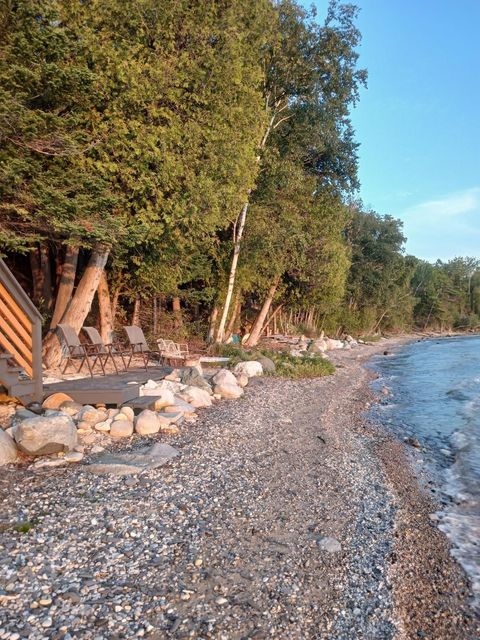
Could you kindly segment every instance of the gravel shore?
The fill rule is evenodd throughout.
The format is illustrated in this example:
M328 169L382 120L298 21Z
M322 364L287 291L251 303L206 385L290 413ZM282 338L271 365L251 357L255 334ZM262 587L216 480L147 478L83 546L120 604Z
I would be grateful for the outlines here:
M370 356L396 344L392 341L333 355L338 367L335 376L305 382L263 378L252 381L243 399L221 402L203 412L197 424L184 426L180 435L157 438L179 449L181 456L160 468L124 478L91 475L82 464L34 471L21 464L0 469L0 639L59 638L111 639L120 638L246 638L374 640L425 638L433 640L473 640L479 637L479 626L467 604L469 592L463 574L450 557L447 541L429 517L437 507L411 474L403 445L366 421L363 414L372 398L367 385L373 374L362 366ZM133 450L153 440L138 438L114 447Z

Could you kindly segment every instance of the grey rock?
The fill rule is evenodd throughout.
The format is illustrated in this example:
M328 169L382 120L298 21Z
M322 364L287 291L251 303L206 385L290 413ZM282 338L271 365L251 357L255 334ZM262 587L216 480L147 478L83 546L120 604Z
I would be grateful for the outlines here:
M166 464L171 459L179 455L179 451L167 444L160 443L156 443L151 447L143 448L131 453L115 454L105 453L100 455L90 464L85 466L86 470L99 475L109 475L121 476L141 473L143 471L156 468Z
M257 361L243 361L245 362L240 362L234 367L233 371L235 375L240 374L244 374L250 377L258 376L263 374L263 368L261 364Z
M212 392L212 388L210 385L195 367L187 367L182 370L181 375L181 382L188 386L192 386L197 387L211 394Z
M422 445L421 444L416 438L412 437L407 437L405 440L406 443L415 448L416 448L420 449Z
M40 416L33 418L26 419L15 428L15 439L20 450L30 455L46 455L56 453L63 451L72 451L77 444L77 430L72 418L66 415L57 415L53 416Z
M148 435L158 433L160 427L160 423L156 412L146 409L140 413L137 417L135 425L135 430L138 434L143 435Z
M81 411L84 406L77 402L72 400L69 400L62 403L59 408L61 412L70 416L74 416L80 411Z
M214 393L219 395L223 398L232 399L239 398L244 392L242 387L237 384L222 383L220 384L216 384L214 388Z
M335 538L326 536L318 539L317 544L320 549L327 552L332 553L340 552L342 549L340 542Z
M0 428L0 466L10 463L15 461L17 457L17 448L13 439L4 431Z
M27 409L23 408L19 409L18 408L12 418L12 426L16 426L17 425L22 421L26 419L37 417L37 414Z
M220 369L213 377L212 379L216 386L217 385L227 384L232 385L237 385L237 380L232 372L227 369Z
M242 373L240 373L235 376L238 385L242 387L243 388L247 386L249 382L249 378L246 374Z
M265 356L259 356L259 357L255 359L261 364L264 372L266 372L271 373L275 371L276 367L274 361L269 358Z
M178 394L180 397L195 408L201 408L211 406L212 400L210 394L206 390L193 386L187 386L182 392Z
M124 420L114 420L110 428L110 437L128 437L132 436L134 428L133 423L126 419Z
M78 413L76 416L76 419L81 422L86 422L90 424L90 425L94 425L107 419L107 411L105 410L97 409L89 405L85 405Z

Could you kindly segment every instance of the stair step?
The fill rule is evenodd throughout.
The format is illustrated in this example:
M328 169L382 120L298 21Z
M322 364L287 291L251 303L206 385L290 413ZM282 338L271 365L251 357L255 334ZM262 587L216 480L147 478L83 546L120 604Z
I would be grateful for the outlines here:
M35 393L35 387L34 383L30 380L23 381L19 381L9 387L9 395L14 396L23 396Z

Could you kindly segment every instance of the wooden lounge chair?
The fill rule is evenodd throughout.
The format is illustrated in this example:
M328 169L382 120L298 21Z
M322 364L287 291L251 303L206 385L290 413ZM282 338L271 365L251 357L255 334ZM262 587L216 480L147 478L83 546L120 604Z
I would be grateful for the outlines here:
M57 327L60 336L67 348L66 362L61 374L64 374L70 364L75 368L75 360L81 362L75 373L79 373L85 364L86 364L91 377L93 377L94 368L97 363L99 364L103 375L105 375L105 354L100 353L96 345L87 345L80 342L79 338L74 329L70 325L62 324L58 324Z
M130 361L133 357L138 356L142 358L146 371L148 368L148 364L151 360L155 359L160 362L163 361L162 355L160 351L150 349L147 342L142 329L137 326L126 326L124 327L131 350L131 354Z
M117 374L119 373L115 358L115 356L120 357L123 365L123 369L127 372L132 356L131 351L127 350L123 344L120 341L108 343L104 343L98 330L94 327L83 326L83 330L87 336L91 344L97 348L99 353L105 356L105 364L110 359L114 367ZM125 357L128 357L128 362L126 362Z

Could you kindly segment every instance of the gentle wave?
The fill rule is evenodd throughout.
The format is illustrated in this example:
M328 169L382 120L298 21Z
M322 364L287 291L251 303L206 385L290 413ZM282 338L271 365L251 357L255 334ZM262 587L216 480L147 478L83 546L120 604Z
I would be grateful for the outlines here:
M379 390L388 386L390 393L377 408L377 413L384 417L386 407L391 410L388 422L400 436L413 435L420 440L421 444L432 452L432 458L443 480L442 491L448 499L443 510L438 513L440 530L447 535L452 544L452 556L456 558L470 578L475 598L474 607L480 609L480 337L466 337L439 341L427 340L407 346L390 359L377 359L376 366L382 377L375 382L375 388ZM447 457L440 454L448 450L452 453Z

